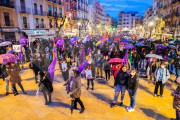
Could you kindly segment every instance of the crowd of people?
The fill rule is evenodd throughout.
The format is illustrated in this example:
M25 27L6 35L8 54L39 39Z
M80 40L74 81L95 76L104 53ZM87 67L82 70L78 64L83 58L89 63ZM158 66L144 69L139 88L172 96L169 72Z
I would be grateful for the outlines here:
M87 89L95 90L94 80L99 79L103 79L108 82L112 74L113 78L114 86L115 91L111 106L112 108L116 105L119 94L121 92L120 106L123 106L123 103L126 91L127 89L130 99L130 104L127 108L127 112L133 112L136 104L136 96L138 92L139 74L144 74L146 79L150 75L150 79L146 82L149 84L154 83L154 97L161 96L159 97L164 98L163 92L166 81L170 78L170 74L175 75L177 79L174 81L179 84L180 77L180 57L179 57L177 44L166 46L166 43L172 43L168 39L163 41L159 40L146 39L134 40L125 40L128 42L122 42L125 35L119 36L122 41L116 41L113 36L109 36L107 40L100 44L96 44L99 40L99 36L91 36L91 40L85 42L79 39L75 45L71 45L71 41L68 39L64 39L64 45L62 45L56 49L56 53L57 59L64 82L64 86L66 86L66 91L74 101L74 109L77 109L77 102L80 104L81 108L80 114L84 112L85 108L80 98L81 94L81 78L84 77L87 81ZM4 65L1 65L1 73L6 85L6 96L9 92L9 80L15 97L18 93L16 89L16 82L19 86L24 94L29 94L25 92L25 91L21 82L21 77L19 73L21 69L19 65L28 62L29 64L29 68L34 71L35 83L39 83L39 90L43 93L45 100L45 106L52 102L51 98L51 94L53 91L52 79L50 74L48 72L48 67L52 63L54 50L53 45L53 40L37 40L33 42L32 41L31 46L26 45L22 47L23 55L22 61L17 60L17 61ZM177 120L180 119L178 115L180 102L179 95L180 91L179 86L176 91L172 92L172 96L174 97L173 107L177 110ZM78 68L82 66L86 61L87 63L82 72L78 71ZM119 58L124 61L116 61L112 63L109 61L116 58ZM12 47L10 46L6 46L6 51L11 51ZM125 48L126 44L134 46L133 48ZM157 93L160 86L160 94ZM152 55L152 57L147 57L147 55ZM39 75L40 80L37 79ZM132 35L126 35L130 37ZM162 57L163 59L159 58ZM49 99L48 101L47 96Z

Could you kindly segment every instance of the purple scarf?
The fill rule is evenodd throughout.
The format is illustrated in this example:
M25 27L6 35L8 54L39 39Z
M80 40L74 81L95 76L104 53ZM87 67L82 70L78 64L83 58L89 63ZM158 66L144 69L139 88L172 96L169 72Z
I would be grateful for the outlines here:
M66 91L68 91L68 87L70 86L70 92L72 89L72 85L75 80L76 79L72 78L69 85L66 86Z

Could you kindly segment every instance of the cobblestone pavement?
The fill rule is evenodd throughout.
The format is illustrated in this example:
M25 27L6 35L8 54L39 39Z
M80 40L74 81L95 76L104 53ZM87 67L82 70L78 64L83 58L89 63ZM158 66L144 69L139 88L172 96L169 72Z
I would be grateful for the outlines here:
M53 83L54 91L52 97L52 103L48 106L43 105L45 103L42 92L36 99L36 92L39 86L35 84L34 75L32 70L28 69L26 64L25 69L21 72L21 76L23 80L22 83L27 94L28 95L23 94L18 85L17 88L20 93L19 95L15 96L12 93L5 97L5 86L4 81L0 78L0 120L170 120L170 118L175 118L175 111L172 106L173 99L170 95L171 91L176 89L176 85L171 82L176 78L172 75L171 78L166 84L164 92L165 99L158 97L154 98L153 93L155 85L147 83L147 79L141 78L139 82L138 92L137 97L137 103L135 108L135 112L129 114L126 110L126 107L129 106L130 99L127 91L126 90L124 105L125 106L121 107L117 104L114 108L110 108L110 103L112 102L114 95L113 82L114 80L112 76L109 82L107 82L103 79L99 79L95 80L95 89L93 92L91 89L87 91L86 89L87 85L87 81L84 79L82 79L82 94L81 98L86 108L84 114L79 114L79 110L74 110L74 112L71 116L70 107L71 100L69 96L66 92L63 83L62 75L60 73L58 64L56 67L54 85ZM118 97L118 102L120 99Z

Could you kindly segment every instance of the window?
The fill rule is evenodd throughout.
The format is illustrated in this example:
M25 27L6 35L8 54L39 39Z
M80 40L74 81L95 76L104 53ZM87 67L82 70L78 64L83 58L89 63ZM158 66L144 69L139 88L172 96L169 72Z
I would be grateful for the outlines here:
M51 29L53 27L52 23L52 19L50 19L49 23Z
M42 16L43 14L43 8L41 4L40 6L40 12Z
M51 7L52 6L48 5L48 15L51 16Z
M25 17L23 17L23 29L26 28L27 28L27 18Z
M68 7L68 3L66 6L66 11L69 12Z
M62 17L62 9L60 7L59 10L60 17Z
M39 19L40 18L35 18L36 28L39 28L39 23L38 25Z
M5 24L6 26L10 26L10 17L8 12L4 12L4 16Z
M45 28L44 21L44 19L41 19L41 22L42 28Z

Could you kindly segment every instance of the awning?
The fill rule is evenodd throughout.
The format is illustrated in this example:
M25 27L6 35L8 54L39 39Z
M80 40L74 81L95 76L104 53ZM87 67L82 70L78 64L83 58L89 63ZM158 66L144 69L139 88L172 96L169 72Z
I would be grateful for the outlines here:
M54 36L55 35L55 31L53 30L48 30L50 31L44 30L21 30L24 32L29 36L35 36L33 37L38 36L50 36L48 35Z
M17 32L19 30L16 28L12 28L10 29L6 28L2 28L2 31L5 32Z

